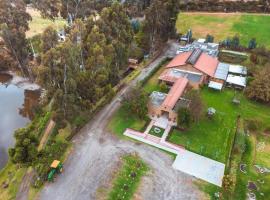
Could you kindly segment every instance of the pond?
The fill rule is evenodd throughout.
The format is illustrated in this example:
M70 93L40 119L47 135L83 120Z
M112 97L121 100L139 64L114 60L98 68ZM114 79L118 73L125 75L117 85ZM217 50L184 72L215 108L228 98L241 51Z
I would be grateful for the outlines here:
M14 145L15 140L13 136L15 130L19 128L24 127L33 117L33 107L38 103L40 92L37 90L34 91L25 89L25 87L20 87L12 82L13 78L11 75L7 74L0 73L0 170L4 167L8 160L8 149Z

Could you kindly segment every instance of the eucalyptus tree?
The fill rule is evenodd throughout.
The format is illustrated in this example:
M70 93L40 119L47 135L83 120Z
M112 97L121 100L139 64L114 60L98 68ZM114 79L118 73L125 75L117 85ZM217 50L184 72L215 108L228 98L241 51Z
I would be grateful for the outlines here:
M29 76L31 75L27 65L28 61L28 53L26 37L25 33L29 28L27 23L31 20L31 16L26 12L26 6L23 0L0 0L0 14L1 12L0 19L0 35L3 41L6 48L6 53L10 55L14 60L21 71L22 75Z
M175 32L175 23L177 19L177 15L179 10L179 0L152 0L149 7L146 9L145 13L146 17L144 27L143 25L144 30L143 30L146 35L147 35L149 42L150 53L153 53L158 48L160 44L167 41L169 38L174 36Z
M41 11L42 16L47 18L54 19L59 16L59 12L62 17L66 19L72 24L75 20L79 18L84 19L90 16L90 15L100 11L101 10L105 7L110 6L113 1L114 0L33 0L33 4L37 9Z

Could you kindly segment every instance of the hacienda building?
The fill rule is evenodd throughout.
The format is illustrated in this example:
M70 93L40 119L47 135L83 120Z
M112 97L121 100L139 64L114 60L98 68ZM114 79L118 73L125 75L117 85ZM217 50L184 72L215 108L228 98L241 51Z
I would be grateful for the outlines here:
M186 76L184 77L179 77L175 82L171 88L168 94L163 93L154 91L150 96L150 100L148 106L148 111L150 116L153 117L166 117L168 120L176 123L177 117L177 111L179 107L188 105L189 101L183 98L182 97L186 90L187 86L189 82Z
M165 118L174 123L176 123L177 117L177 112L180 107L187 107L191 101L183 98L183 96L189 86L195 89L199 89L203 85L208 85L208 87L217 90L222 90L223 86L239 88L242 89L246 87L246 83L247 69L242 66L219 62L218 57L198 48L192 50L178 54L165 68L164 72L159 77L159 82L164 82L171 88L168 94L155 91L150 95L150 100L148 104L148 113L151 118L160 117Z
M209 83L210 78L214 77L217 67L219 63L217 57L211 56L199 49L195 49L195 50L187 52L181 53L178 55L166 66L164 71L159 78L160 81L164 81L168 85L173 85L176 80L180 77L186 76L190 84L193 88L198 89L200 85Z

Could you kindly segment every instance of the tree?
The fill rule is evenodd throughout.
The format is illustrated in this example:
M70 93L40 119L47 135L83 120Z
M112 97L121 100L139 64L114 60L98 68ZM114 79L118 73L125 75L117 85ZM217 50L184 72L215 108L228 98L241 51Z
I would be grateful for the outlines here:
M60 13L62 17L68 20L70 24L74 24L72 23L77 19L84 19L98 11L100 11L105 7L106 7L110 6L113 1L111 0L33 0L33 3L34 7L41 11L42 16L45 17L49 18L54 20L59 14Z
M8 52L7 47L6 49L5 45L3 41L0 41L0 71L5 71L12 68L14 66L16 66L16 62L15 61L12 57Z
M131 24L124 8L121 4L117 3L113 3L111 7L105 8L101 11L100 16L100 20L96 21L102 33L107 35L107 42L113 45L114 46L116 55L115 60L115 64L119 66L120 70L121 69L126 65L127 61L127 56L128 50L130 47L133 37L133 33L132 29Z
M132 88L130 92L124 97L122 102L124 107L126 111L132 115L135 115L141 119L142 119L146 118L147 114L147 111L148 97L142 88L136 87L134 88Z
M42 34L41 39L41 48L43 52L44 53L45 53L49 50L55 47L58 43L58 36L57 31L52 27L50 26L46 28Z
M31 127L23 128L16 130L14 135L16 140L15 147L9 149L9 155L14 163L29 163L36 159L37 152L37 148L36 147L38 143L37 138L33 135Z
M214 41L214 37L212 35L208 34L207 33L206 39L206 43L213 43Z
M238 48L240 44L240 40L238 35L235 35L232 39L232 40L231 44L233 48Z
M191 90L186 94L186 98L190 100L189 108L191 115L192 121L197 122L201 119L204 109L204 105L199 91L197 90Z
M268 103L270 102L270 66L269 64L261 70L256 73L254 77L254 79L247 88L246 93L249 98L254 100L263 102Z
M14 60L24 76L30 76L30 72L27 66L27 60L28 56L27 43L25 35L25 32L29 29L28 25L28 21L30 21L31 17L26 11L26 7L25 3L21 0L0 0L0 22L1 26L0 37L3 39L7 54L9 54Z
M183 107L179 109L178 108L177 115L178 113L177 118L177 123L179 127L189 127L191 123L191 113L189 108L185 108Z
M149 41L150 47L150 53L152 53L157 50L158 46L162 43L167 41L170 37L174 36L175 32L175 24L177 17L179 5L179 1L177 0L166 0L164 3L164 0L152 0L150 6L146 9L145 16L146 14L145 25L143 26L144 30L143 30L145 34L146 34Z
M251 49L255 49L257 47L257 43L255 38L253 38L249 41L248 48Z

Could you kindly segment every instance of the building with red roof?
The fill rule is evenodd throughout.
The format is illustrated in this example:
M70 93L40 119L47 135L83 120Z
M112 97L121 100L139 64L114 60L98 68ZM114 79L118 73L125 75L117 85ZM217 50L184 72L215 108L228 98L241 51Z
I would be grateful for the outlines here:
M209 79L214 77L217 67L219 63L217 57L213 57L211 56L199 49L194 49L193 51L185 52L178 55L166 66L164 71L159 78L159 80L163 81L170 85L172 85L177 79L177 78L186 76L190 83L193 87L197 88L203 83L208 83Z
M183 95L187 87L189 80L185 77L179 77L175 82L171 88L168 94L166 94L158 92L153 92L150 97L151 97L151 101L149 103L148 110L150 115L152 116L156 116L160 117L166 115L170 122L171 121L176 122L177 116L177 104L180 103L182 95Z

